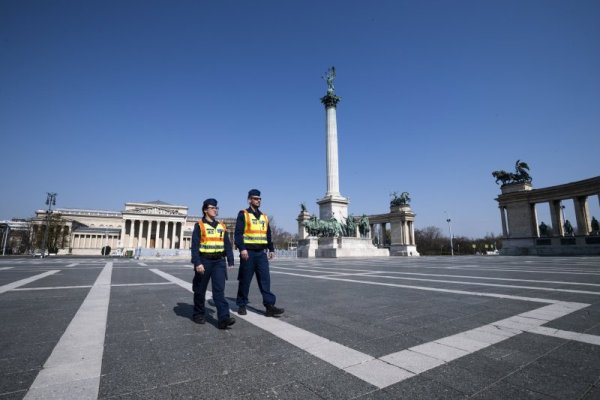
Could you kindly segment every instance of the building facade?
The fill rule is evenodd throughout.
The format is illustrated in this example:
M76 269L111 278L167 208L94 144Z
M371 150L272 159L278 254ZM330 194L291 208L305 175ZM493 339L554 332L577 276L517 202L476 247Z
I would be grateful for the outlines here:
M188 215L188 207L170 204L162 201L151 201L149 202L127 202L123 211L114 211L60 208L54 209L52 213L60 216L62 231L68 239L65 244L59 250L59 254L88 255L100 255L103 247L110 246L113 252L117 251L125 254L129 251L144 249L145 254L168 255L179 253L175 250L185 250L191 248L191 238L194 225L202 216ZM37 235L39 229L44 229L47 214L47 210L37 210L31 225L33 238ZM227 227L232 243L235 224L235 218L219 218Z

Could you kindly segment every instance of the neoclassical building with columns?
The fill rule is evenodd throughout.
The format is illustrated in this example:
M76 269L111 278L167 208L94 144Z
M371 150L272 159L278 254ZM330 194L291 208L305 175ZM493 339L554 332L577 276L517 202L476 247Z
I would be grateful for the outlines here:
M57 208L51 212L60 215L63 224L61 228L69 237L67 245L58 252L62 254L87 255L99 255L104 246L110 246L113 251L120 249L124 252L141 248L147 253L158 255L173 255L179 250L190 249L193 226L202 216L188 215L188 206L175 205L160 201L150 201L148 202L127 202L123 211L112 211L69 208ZM46 216L46 210L37 210L32 226L33 235L37 229L42 229ZM217 218L227 225L229 235L233 244L233 234L235 223L235 218Z

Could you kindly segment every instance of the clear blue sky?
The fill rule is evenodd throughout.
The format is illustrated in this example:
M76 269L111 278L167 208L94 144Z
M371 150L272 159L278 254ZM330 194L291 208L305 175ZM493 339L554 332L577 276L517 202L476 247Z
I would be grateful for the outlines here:
M234 216L246 203L247 190L256 186L263 192L263 208L282 227L295 233L299 204L305 201L310 211L319 212L315 201L325 194L325 111L319 99L327 89L321 77L332 64L337 68L336 91L342 99L337 109L341 192L351 200L349 211L355 215L388 212L391 191L410 192L417 228L434 225L447 231L445 210L453 220L453 233L472 237L501 232L496 197L500 190L489 173L498 169L512 170L517 158L530 164L534 187L544 187L600 175L600 2L594 1L190 1L47 1L7 0L0 2L0 144L3 174L0 219L32 216L35 209L43 208L47 191L58 192L57 207L95 208L121 211L125 202L158 200L189 206L191 214L200 214L201 202L209 196L220 200L221 216ZM591 200L591 213L600 219L598 198Z

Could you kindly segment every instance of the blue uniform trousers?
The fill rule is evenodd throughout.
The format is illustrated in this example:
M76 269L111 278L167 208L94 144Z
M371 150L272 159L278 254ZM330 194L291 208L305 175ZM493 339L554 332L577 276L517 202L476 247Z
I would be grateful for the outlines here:
M247 306L249 290L254 273L256 273L258 285L262 295L263 301L263 305L274 305L276 301L276 296L270 290L270 281L269 264L267 254L261 250L248 250L249 257L248 260L240 260L240 264L238 277L239 283L236 301L237 306Z
M229 306L225 298L224 292L225 288L225 284L227 277L227 269L224 259L215 260L203 259L202 262L205 269L204 273L195 272L193 280L194 304L194 316L205 316L205 297L209 279L212 283L212 290L213 300L217 309L218 320L221 321L230 317L229 310Z

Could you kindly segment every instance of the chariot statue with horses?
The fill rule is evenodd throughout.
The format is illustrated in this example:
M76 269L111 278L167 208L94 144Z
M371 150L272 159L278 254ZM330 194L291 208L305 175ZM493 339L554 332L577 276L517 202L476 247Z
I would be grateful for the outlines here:
M520 160L517 160L515 164L515 172L511 173L504 170L498 170L492 172L492 176L496 179L496 185L501 181L502 186L513 183L532 183L532 178L529 174L529 167L527 163Z
M397 192L394 192L390 195L392 196L392 200L390 202L390 206L400 206L409 205L411 200L408 192L402 192L399 196Z

